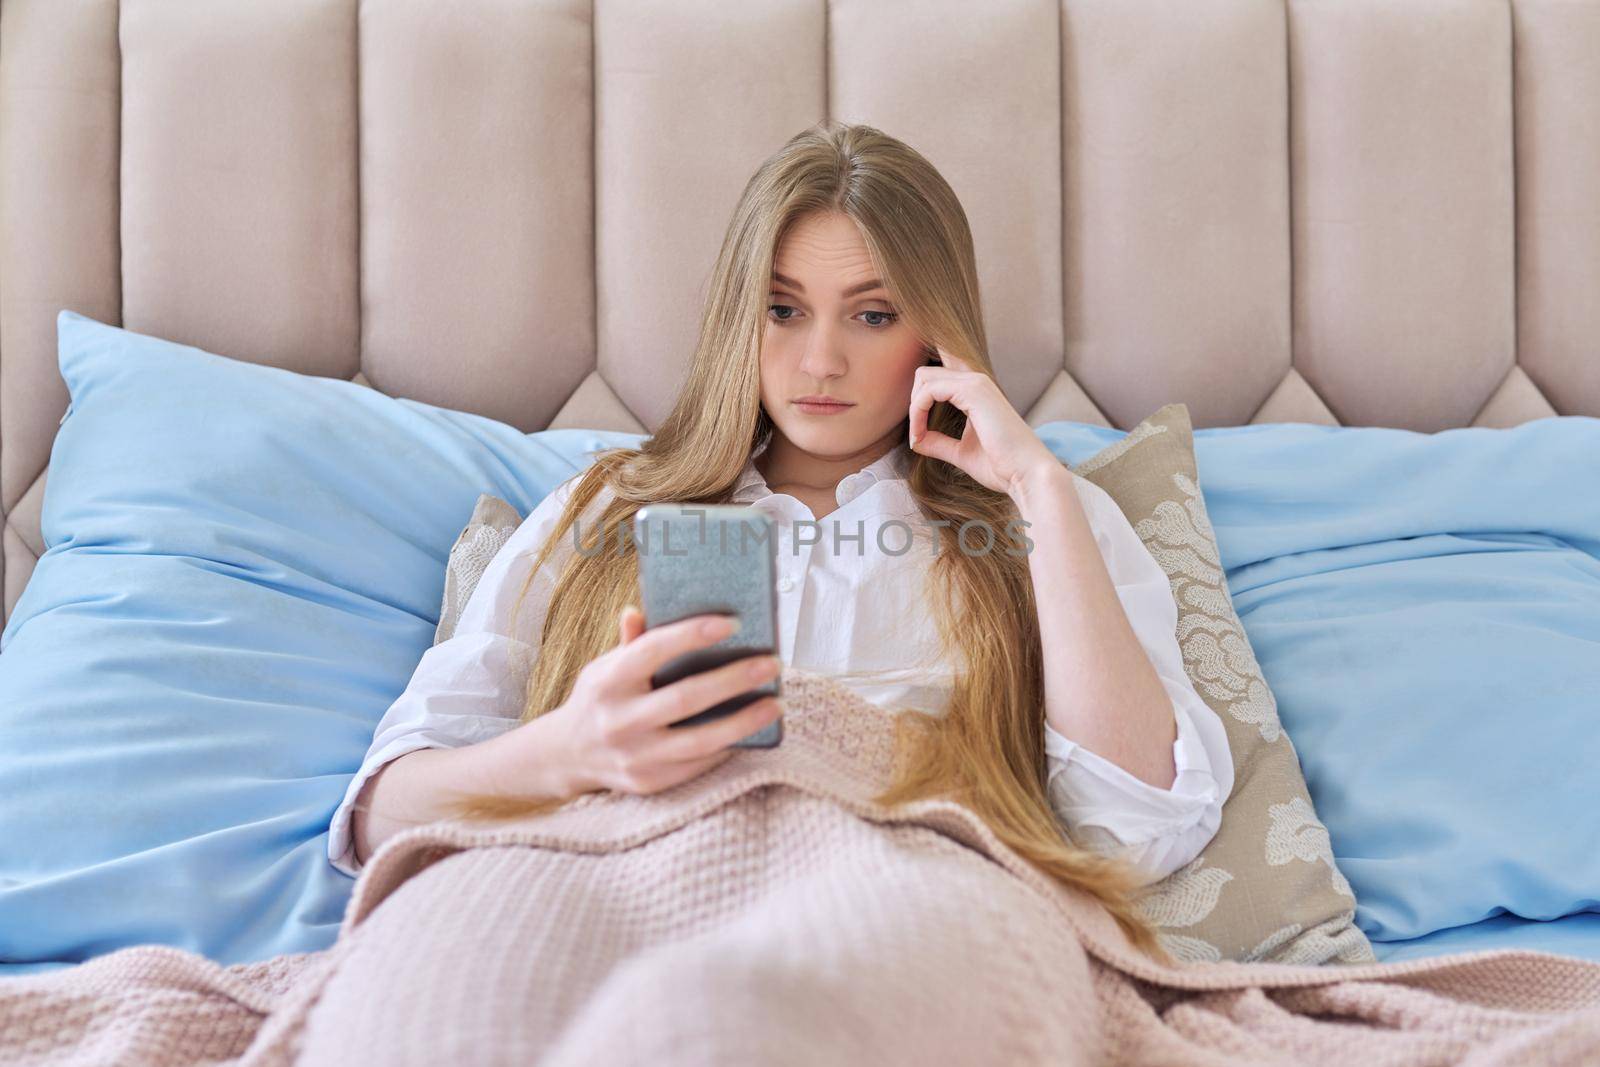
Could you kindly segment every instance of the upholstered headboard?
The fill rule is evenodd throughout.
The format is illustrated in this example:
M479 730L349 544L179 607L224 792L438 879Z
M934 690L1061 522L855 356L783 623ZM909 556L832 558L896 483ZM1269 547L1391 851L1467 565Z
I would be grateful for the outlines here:
M689 354L706 280L733 203L753 168L792 134L825 116L874 124L910 142L940 167L962 199L976 237L989 341L1007 394L1032 423L1066 417L1126 428L1165 402L1186 402L1197 427L1293 420L1434 430L1600 411L1600 0L676 0L231 0L0 0L0 502L4 508L4 609L9 613L43 549L39 521L50 448L68 396L57 372L54 319L61 308L215 351L488 415L520 427L653 428L667 411Z

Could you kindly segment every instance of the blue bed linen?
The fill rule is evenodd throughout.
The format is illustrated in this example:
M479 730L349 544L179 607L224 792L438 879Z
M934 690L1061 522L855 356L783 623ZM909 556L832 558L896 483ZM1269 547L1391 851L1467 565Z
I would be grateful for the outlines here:
M499 495L527 513L602 446L637 443L642 435L559 429L528 435L489 419L390 397L356 384L224 358L64 313L59 316L60 364L73 404L54 444L41 521L46 549L0 640L0 975L52 970L129 945L162 942L232 964L332 944L353 882L327 862L326 826L381 719L435 636L447 554L482 491Z
M1374 952L1381 962L1394 962L1466 952L1508 949L1525 949L1575 957L1600 962L1600 912L1587 911L1543 921L1502 914L1463 926L1447 928L1414 939L1373 943Z
M1200 477L1233 600L1274 693L1340 866L1357 893L1357 922L1375 943L1402 941L1475 922L1499 910L1539 921L1600 907L1600 541L1600 418L1558 415L1507 429L1462 428L1427 434L1391 429L1275 424L1199 430L1195 446ZM1051 423L1039 433L1069 463L1079 462L1124 434L1076 423Z

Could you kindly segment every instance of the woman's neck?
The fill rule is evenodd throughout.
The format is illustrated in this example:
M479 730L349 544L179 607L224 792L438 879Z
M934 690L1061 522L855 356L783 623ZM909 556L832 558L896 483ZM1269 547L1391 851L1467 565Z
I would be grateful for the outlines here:
M814 495L824 494L831 497L842 479L871 464L891 451L900 442L900 432L897 428L871 444L843 456L820 457L799 449L775 429L768 445L756 459L754 463L772 491L802 495L794 490Z

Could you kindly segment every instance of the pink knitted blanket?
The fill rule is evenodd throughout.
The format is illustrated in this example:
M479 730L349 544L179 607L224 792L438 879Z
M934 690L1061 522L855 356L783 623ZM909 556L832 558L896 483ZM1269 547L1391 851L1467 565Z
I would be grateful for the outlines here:
M415 828L388 841L360 874L336 944L328 950L227 967L170 947L129 947L64 971L0 980L0 1064L402 1064L581 1063L866 1065L893 1062L1044 1064L1555 1064L1600 1062L1600 965L1532 951L1496 950L1397 963L1318 967L1222 962L1162 966L1133 951L1107 913L1082 892L1060 888L1025 864L961 805L928 800L891 814L869 802L890 772L890 716L829 680L795 670L785 675L786 737L779 749L742 752L702 777L650 798L598 792L541 818L477 827L450 822Z

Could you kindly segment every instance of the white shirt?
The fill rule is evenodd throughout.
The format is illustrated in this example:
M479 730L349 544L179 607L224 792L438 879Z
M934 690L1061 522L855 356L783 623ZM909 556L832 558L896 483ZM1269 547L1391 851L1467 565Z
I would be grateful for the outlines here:
M904 443L836 485L837 508L819 521L797 497L771 492L751 456L731 498L772 515L776 526L780 655L784 665L832 674L863 697L888 709L909 705L943 714L956 668L940 661L938 632L926 600L926 576L934 549L933 530L921 516L904 476L911 453ZM1192 687L1176 637L1177 607L1167 577L1109 494L1084 478L1072 478L1123 608L1172 702L1177 727L1174 754L1177 776L1170 789L1159 789L1045 725L1048 796L1068 838L1078 846L1120 855L1134 864L1147 886L1193 860L1216 834L1235 774L1224 725ZM577 475L558 486L519 526L489 564L466 604L453 636L425 651L407 687L379 722L368 754L331 819L329 862L352 877L358 872L350 831L351 807L365 782L387 762L419 748L464 746L489 739L519 724L526 684L555 577L574 549L570 530L530 588L511 632L511 610L538 550L548 537L575 482ZM611 493L605 488L580 518L582 537L592 539L595 517ZM985 539L974 529L964 543L977 552ZM993 551L1019 543L1000 530Z

